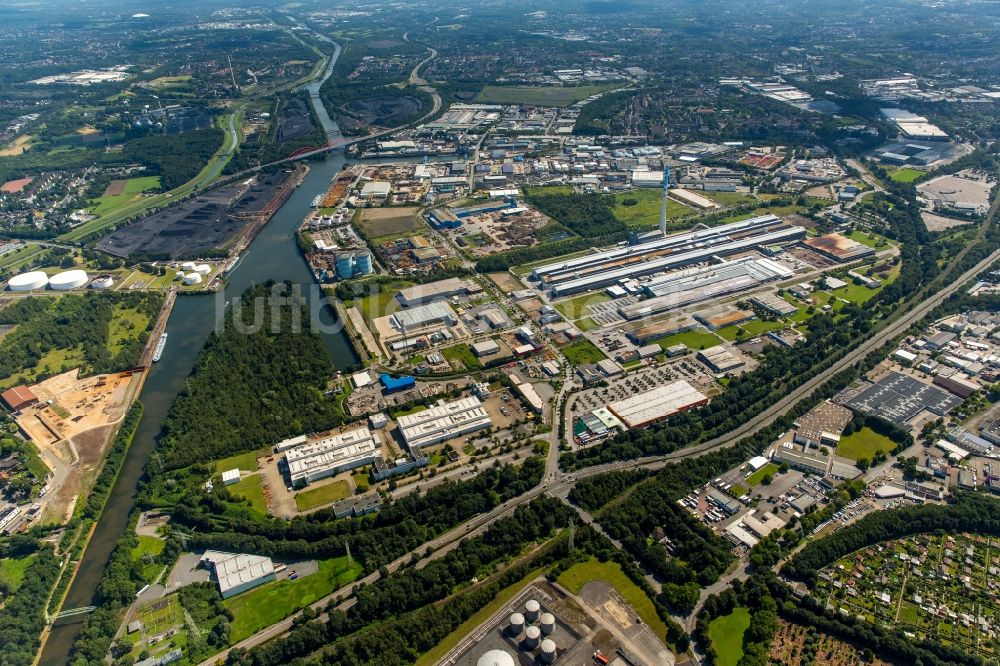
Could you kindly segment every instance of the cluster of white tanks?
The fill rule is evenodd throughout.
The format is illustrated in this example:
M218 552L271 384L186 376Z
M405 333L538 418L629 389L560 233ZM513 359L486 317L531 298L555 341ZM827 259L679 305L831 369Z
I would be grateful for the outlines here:
M25 292L43 289L47 287L57 291L66 291L85 286L89 280L86 271L75 269L62 272L50 277L41 271L33 271L20 274L10 279L7 285L8 289L13 292Z
M510 615L507 630L510 637L515 640L521 639L520 644L525 650L532 651L540 648L539 656L544 663L551 664L557 659L557 647L554 641L548 637L555 631L555 618L551 613L542 612L540 603L536 599L531 599L526 602L523 613L515 612ZM494 666L490 663L485 664L481 660L478 666Z
M182 281L183 285L195 285L199 284L203 281L203 277L211 273L212 269L208 264L196 264L193 262L189 261L181 264L181 270L177 273L176 278Z

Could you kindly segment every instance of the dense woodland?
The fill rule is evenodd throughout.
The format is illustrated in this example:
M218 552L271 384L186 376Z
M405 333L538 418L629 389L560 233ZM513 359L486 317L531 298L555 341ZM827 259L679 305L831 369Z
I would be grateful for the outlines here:
M323 395L333 372L326 346L319 334L310 330L308 310L303 303L272 295L272 282L250 289L228 309L224 326L211 334L184 389L178 396L165 422L160 452L167 467L181 467L260 448L294 435L323 431L344 422L344 414L335 397Z
M0 310L0 323L17 327L0 341L0 378L14 376L21 372L35 368L46 355L56 350L78 350L82 357L82 375L123 370L138 364L142 350L162 305L162 295L154 292L118 292L93 292L81 295L70 294L57 298L42 297L21 299ZM111 322L125 309L136 309L149 323L144 331L129 330L127 338L119 340L115 352L110 344ZM39 379L54 375L78 365L63 364L40 368Z
M535 190L529 189L526 200L546 215L556 220L575 233L585 238L594 238L628 232L625 224L616 218L613 212L613 199L599 194L571 194L547 193L543 190Z
M148 174L160 176L161 187L168 191L177 188L195 177L223 143L224 134L221 129L214 128L173 135L151 135L128 142L121 153L127 162L138 162L146 166Z
M0 661L5 666L29 666L33 664L40 641L40 636L45 624L45 606L50 592L60 572L61 560L56 557L50 544L43 544L30 537L17 537L0 547L0 557L34 557L19 585L14 589L0 590L0 606L4 610L0 615L0 645L3 651Z

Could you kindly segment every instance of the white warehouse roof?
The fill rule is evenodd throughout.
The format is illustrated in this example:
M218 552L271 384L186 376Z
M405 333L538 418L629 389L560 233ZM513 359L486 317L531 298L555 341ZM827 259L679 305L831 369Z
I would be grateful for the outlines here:
M493 423L477 397L467 397L458 400L433 406L426 410L412 414L401 416L396 420L401 435L410 447L424 447L465 434L490 427Z
M358 428L295 446L287 451L286 460L292 482L305 481L306 483L335 474L341 471L373 463L380 455L381 448L379 436L370 432L366 425Z
M708 397L695 389L686 381L678 380L609 404L608 409L620 420L630 428L641 427L684 410L707 403Z
M207 550L200 560L209 564L216 577L221 595L225 598L237 588L252 582L261 580L274 575L274 565L270 558L263 556L248 554L238 554L212 550Z

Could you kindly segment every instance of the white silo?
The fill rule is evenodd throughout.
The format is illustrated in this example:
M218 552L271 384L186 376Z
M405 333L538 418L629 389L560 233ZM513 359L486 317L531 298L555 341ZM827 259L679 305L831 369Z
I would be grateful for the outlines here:
M525 621L524 615L516 612L510 615L508 630L510 635L514 637L519 636L524 629Z
M186 261L181 264L181 271L194 271L196 268L196 264L192 261Z
M202 282L202 278L200 274L194 272L192 273L188 273L183 279L183 284L188 286L200 284Z
M541 653L540 655L543 662L549 664L553 663L556 659L557 655L557 650L555 642L552 640L547 638L541 642Z
M529 623L533 623L538 620L540 612L540 605L538 601L534 599L530 599L525 605L525 618Z
M86 285L89 279L85 271L77 269L62 272L49 279L49 287L54 290L61 291L66 291L78 288Z
M550 613L543 613L540 618L540 627L542 634L548 636L554 631L555 625L555 617Z
M525 636L525 647L530 650L537 648L541 640L541 630L536 626L530 626L526 629Z
M114 279L112 275L104 274L96 277L92 280L90 286L92 289L103 290L110 289L114 284Z
M477 666L515 666L515 662L512 656L504 650L496 649L487 652L481 656L477 663Z
M17 275L11 278L8 283L8 289L13 292L22 292L31 291L44 288L49 282L48 276L44 272L38 271L32 271Z
M207 264L202 263L196 266L194 270L198 273L202 275L206 275L212 272L212 268Z

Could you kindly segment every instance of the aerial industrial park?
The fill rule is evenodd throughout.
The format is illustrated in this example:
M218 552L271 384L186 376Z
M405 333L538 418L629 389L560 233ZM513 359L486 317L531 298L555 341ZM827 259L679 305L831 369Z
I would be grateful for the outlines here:
M1000 513L1000 106L995 8L911 1L893 7L845 0L804 10L786 3L512 2L487 9L438 1L197 5L179 0L128 13L108 4L17 7L0 30L21 49L1 62L0 121L0 622L5 664L441 666L716 666L1000 663L1000 592L992 579Z

